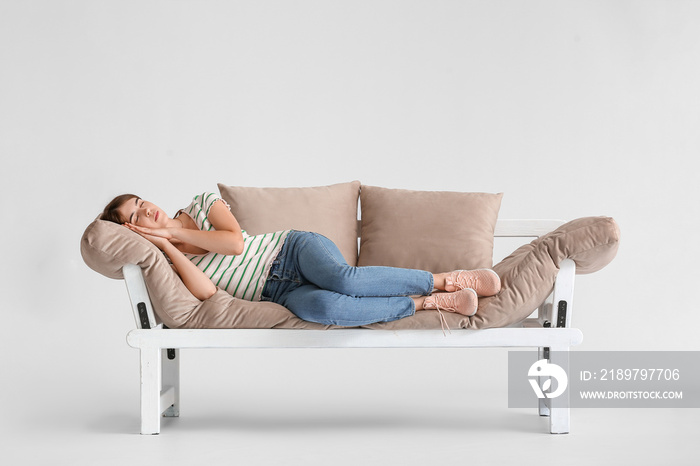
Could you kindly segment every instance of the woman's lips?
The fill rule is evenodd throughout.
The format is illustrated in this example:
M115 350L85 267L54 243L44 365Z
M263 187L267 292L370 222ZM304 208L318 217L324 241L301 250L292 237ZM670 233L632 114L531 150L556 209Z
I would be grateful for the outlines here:
M154 221L157 221L159 216L159 212L157 211L155 212Z

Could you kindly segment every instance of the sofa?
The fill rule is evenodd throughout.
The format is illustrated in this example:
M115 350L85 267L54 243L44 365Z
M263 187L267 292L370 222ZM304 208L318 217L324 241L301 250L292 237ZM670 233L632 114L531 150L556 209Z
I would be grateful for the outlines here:
M296 188L256 188L218 184L219 191L243 229L252 235L286 229L316 231L334 240L349 264L360 266L380 265L422 269L437 273L458 269L492 268L501 276L502 290L496 296L480 298L477 313L470 317L453 313L443 313L450 333L446 334L436 311L419 311L413 316L395 321L370 324L364 329L346 329L303 321L282 306L269 302L251 302L235 299L221 289L204 302L193 297L171 268L164 254L148 241L120 225L96 219L86 229L81 239L81 252L86 265L107 277L127 280L138 329L130 333L129 343L142 351L142 433L159 433L159 425L153 413L179 414L178 402L179 366L175 362L177 349L195 347L389 347L383 334L404 340L396 346L520 346L537 346L540 355L546 355L550 346L566 348L581 341L580 331L571 327L573 273L592 273L602 268L616 256L621 231L611 217L587 217L568 221L508 221L497 218L503 194L392 189L363 185L357 181L327 186ZM500 227L502 236L535 237L497 264L492 263L494 239ZM569 298L552 299L552 293L565 268L572 282L561 287ZM568 407L558 419L565 425L552 425L551 432L568 432ZM164 379L176 386L165 399ZM154 374L144 389L144 366ZM530 316L538 307L542 311L533 325ZM540 406L540 413L551 411L552 406ZM149 407L144 412L144 397L151 399ZM290 330L270 337L269 331ZM507 328L521 333L503 333ZM183 197L183 207L190 201Z

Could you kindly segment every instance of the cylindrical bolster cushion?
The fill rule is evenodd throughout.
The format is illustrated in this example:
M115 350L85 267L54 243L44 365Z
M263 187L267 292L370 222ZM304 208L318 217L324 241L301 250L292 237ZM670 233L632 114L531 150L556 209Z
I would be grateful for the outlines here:
M81 240L81 253L84 261L90 268L110 278L119 279L123 278L122 267L129 263L138 265L142 270L150 298L159 319L170 328L180 327L201 303L187 289L171 268L163 253L154 245L144 238L121 225L97 219L86 228Z
M617 223L611 217L587 217L574 220L518 249L494 267L502 282L502 290L498 295L480 299L477 314L470 318L468 328L480 328L501 327L524 320L541 304L552 291L561 261L569 257L576 263L576 272L582 274L594 272L608 264L615 256L618 248L620 233Z

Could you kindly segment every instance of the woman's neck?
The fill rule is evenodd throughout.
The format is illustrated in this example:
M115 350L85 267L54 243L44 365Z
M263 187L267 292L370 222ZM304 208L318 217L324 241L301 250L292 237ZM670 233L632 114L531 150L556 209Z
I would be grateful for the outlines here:
M167 226L169 228L183 228L184 226L182 221L178 218L168 219Z

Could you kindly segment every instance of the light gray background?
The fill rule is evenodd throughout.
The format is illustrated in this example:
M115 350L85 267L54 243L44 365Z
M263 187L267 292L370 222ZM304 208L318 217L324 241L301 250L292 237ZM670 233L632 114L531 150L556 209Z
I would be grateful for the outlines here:
M581 350L698 350L699 317L696 294L700 255L696 158L700 152L700 3L688 1L175 1L33 1L1 0L0 5L0 187L2 191L2 282L0 455L15 463L74 464L87 448L89 464L158 463L241 460L240 464L401 464L488 462L509 459L545 463L561 452L570 461L592 459L601 444L609 454L602 460L687 461L697 458L698 411L574 411L572 436L542 436L546 428L534 414L505 409L506 350L221 351L191 352L183 357L183 418L165 425L166 434L151 439L134 435L138 430L138 354L125 343L125 334L134 327L123 283L102 277L84 266L78 250L82 231L116 193L135 192L173 213L197 192L216 189L216 182L252 186L310 186L357 180L369 185L430 190L505 192L500 218L574 218L592 215L612 215L620 224L623 238L617 258L603 271L577 279L575 322L586 335ZM498 249L501 258L515 246ZM505 447L515 441L520 453Z

